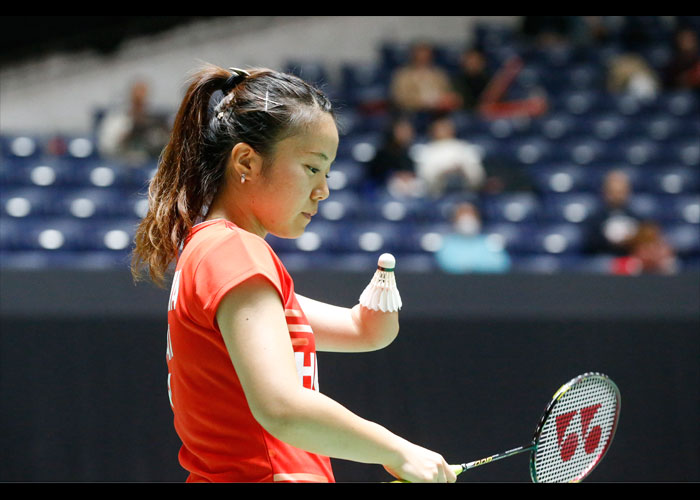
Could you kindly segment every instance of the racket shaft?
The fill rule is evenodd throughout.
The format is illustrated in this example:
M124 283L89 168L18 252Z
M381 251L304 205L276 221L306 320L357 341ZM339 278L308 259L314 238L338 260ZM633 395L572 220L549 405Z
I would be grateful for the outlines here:
M493 455L474 461L454 466L453 465L455 473L458 474L464 471L502 459L518 454L529 451L535 446L532 443L527 445L512 449L505 452Z

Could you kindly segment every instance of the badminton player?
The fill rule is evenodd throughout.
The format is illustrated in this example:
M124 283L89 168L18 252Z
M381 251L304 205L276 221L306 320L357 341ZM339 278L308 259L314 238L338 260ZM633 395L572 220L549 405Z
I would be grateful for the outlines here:
M168 387L175 428L181 440L180 463L189 473L187 482L334 482L330 457L381 465L397 478L413 482L455 482L456 476L441 455L397 436L379 424L363 419L319 391L316 350L355 352L377 350L391 343L398 333L398 314L373 311L358 305L348 310L295 295L293 280L264 238L269 233L285 238L298 238L329 194L326 178L338 147L338 134L331 104L322 93L296 77L266 69L230 70L208 65L193 75L176 117L171 137L149 187L149 210L136 233L132 269L137 280L147 268L150 279L162 286L171 265L175 265L168 307Z

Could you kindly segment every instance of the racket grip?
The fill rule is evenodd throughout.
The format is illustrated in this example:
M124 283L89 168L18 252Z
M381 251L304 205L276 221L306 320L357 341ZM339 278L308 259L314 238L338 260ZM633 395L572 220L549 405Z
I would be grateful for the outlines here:
M456 475L458 475L462 473L465 469L466 468L462 465L450 465L451 468ZM402 480L395 480L390 482L394 483L407 483L410 481Z

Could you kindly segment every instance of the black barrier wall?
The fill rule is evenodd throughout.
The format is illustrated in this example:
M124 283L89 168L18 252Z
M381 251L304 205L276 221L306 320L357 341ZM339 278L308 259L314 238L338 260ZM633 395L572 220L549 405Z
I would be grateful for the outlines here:
M442 453L451 462L470 461L527 443L548 400L563 382L584 371L602 371L615 380L623 394L620 426L608 456L589 478L594 482L680 482L700 480L700 334L700 276L622 278L581 275L535 276L448 276L398 274L398 281L404 301L399 338L385 350L363 354L319 354L319 389L364 417L377 421L405 437ZM167 398L165 354L165 307L168 292L146 284L134 286L126 273L2 272L0 295L0 481L181 482L186 476L177 463L178 443ZM295 274L298 293L344 305L352 305L371 275ZM460 482L529 482L527 455L523 454L464 473ZM377 482L391 479L381 467L335 460L336 479L346 482Z

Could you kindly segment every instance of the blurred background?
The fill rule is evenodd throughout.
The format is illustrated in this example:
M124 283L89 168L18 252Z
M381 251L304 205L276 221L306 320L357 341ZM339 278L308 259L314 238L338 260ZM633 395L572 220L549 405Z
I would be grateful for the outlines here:
M129 273L129 252L135 227L147 209L146 192L190 73L204 62L240 67L263 66L294 73L324 89L335 104L342 140L328 181L332 192L301 239L267 238L293 275L299 293L351 307L372 276L380 252L397 256L397 278L404 302L399 340L381 352L362 355L320 355L320 389L356 412L441 453L451 462L469 461L527 443L550 396L564 382L584 371L603 371L619 384L623 400L620 428L608 456L589 479L604 482L683 482L700 480L700 48L700 16L326 16L3 17L0 38L0 482L70 481L181 482L187 476L177 463L178 444L167 399L165 345L167 291L146 283L134 284ZM527 459L524 454L468 472L460 482L529 482ZM381 467L335 461L338 482L372 482L390 479Z

